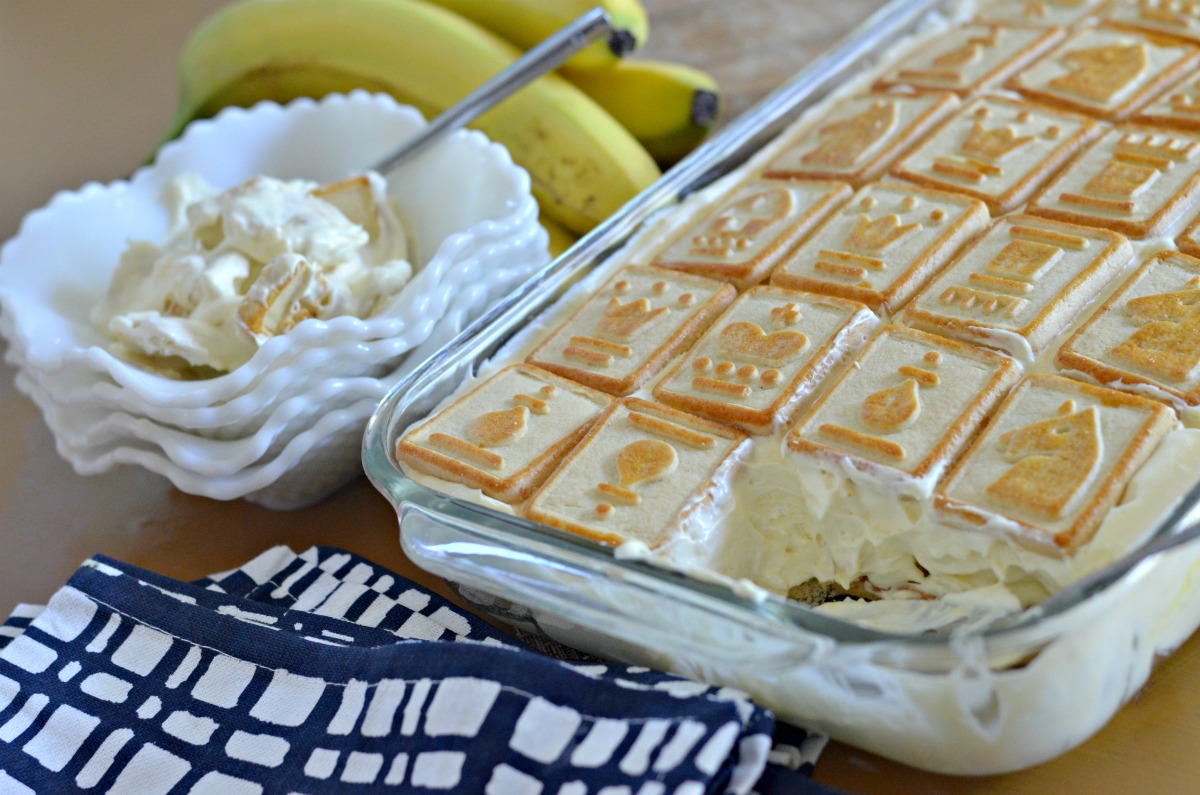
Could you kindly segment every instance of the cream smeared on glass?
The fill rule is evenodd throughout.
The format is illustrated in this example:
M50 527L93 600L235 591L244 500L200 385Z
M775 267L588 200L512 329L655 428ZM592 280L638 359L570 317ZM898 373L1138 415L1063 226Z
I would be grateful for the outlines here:
M115 341L123 353L145 360L151 367L171 375L192 376L231 371L248 361L265 341L309 318L327 319L345 315L367 317L379 313L413 276L407 232L387 196L383 178L370 173L323 186L311 181L256 177L221 193L195 175L183 175L172 182L167 191L173 226L166 242L132 241L122 256L107 295L95 310L94 319Z

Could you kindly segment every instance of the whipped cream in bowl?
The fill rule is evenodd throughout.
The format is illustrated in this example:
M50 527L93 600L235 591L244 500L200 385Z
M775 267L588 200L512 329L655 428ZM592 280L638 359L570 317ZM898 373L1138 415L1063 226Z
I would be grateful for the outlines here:
M476 131L456 131L384 179L363 171L425 125L419 113L386 95L358 92L225 110L210 120L196 122L130 179L61 193L26 217L18 234L0 250L0 329L23 391L39 405L61 453L81 472L97 473L120 464L135 464L163 474L184 491L225 499L261 495L312 459L348 479L359 471L355 448L371 406L405 373L549 260L527 173L513 164L506 150ZM296 507L323 497L328 488L306 492L290 484L286 500L263 499L276 507ZM317 428L326 412L350 411L347 421L321 426L354 442L342 444Z
M324 186L309 181L257 176L221 193L194 174L182 174L169 185L173 230L167 242L133 241L122 256L106 296L93 313L93 319L112 336L127 358L145 357L147 366L181 377L232 371L248 361L266 340L288 331L307 318L327 319L344 315L367 318L386 305L412 278L406 230L387 196L383 178L374 171Z

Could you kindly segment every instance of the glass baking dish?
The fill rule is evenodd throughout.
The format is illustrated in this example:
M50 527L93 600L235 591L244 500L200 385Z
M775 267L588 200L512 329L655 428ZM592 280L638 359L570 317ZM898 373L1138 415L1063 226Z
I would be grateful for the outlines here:
M620 249L651 216L736 167L793 119L838 85L871 65L879 51L959 4L942 0L892 0L847 37L746 113L467 329L391 391L371 418L363 440L365 473L398 511L402 549L416 564L450 581L472 604L502 620L601 656L658 668L747 691L782 718L909 765L943 773L985 775L1026 768L1067 751L1099 729L1146 680L1156 659L1174 649L1200 625L1200 542L1200 481L1155 529L1145 547L1015 616L984 628L923 635L893 634L842 621L786 599L694 578L639 560L620 559L610 547L440 493L406 477L393 456L397 437L425 416L572 284Z

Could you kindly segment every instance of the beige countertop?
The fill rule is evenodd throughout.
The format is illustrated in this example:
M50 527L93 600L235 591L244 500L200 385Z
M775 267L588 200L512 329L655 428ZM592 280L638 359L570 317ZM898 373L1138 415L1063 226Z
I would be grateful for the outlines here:
M303 511L277 513L243 502L219 502L179 493L161 478L128 466L97 477L80 477L55 453L53 440L32 403L14 390L11 368L0 365L0 561L0 612L20 602L43 602L88 555L99 552L179 578L191 578L234 566L276 543L302 549L315 543L344 546L445 592L442 584L404 559L396 540L396 519L384 499L361 477L330 499ZM0 4L0 241L12 237L25 213L44 204L56 191L124 177L147 159L175 107L174 63L188 31L224 0L190 0L184 3L157 0L10 2ZM1157 669L1146 688L1093 740L1055 761L1015 775L982 779L954 779L922 773L834 743L817 766L818 779L850 791L869 793L1057 793L1069 788L1089 792L1196 792L1200 761L1194 750L1200 732L1200 641L1195 638ZM649 54L683 60L710 69L726 89L727 107L736 114L770 89L878 4L881 0L767 0L746 4L711 0L645 0L653 18Z

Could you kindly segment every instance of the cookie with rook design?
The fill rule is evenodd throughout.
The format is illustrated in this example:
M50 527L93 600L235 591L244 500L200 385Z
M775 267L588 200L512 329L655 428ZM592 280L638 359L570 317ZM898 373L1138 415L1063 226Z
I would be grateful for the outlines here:
M1052 222L1030 216L1017 215L1003 217L947 267L903 310L902 319L915 327L1004 350L1025 360L1043 349L1132 259L1132 246L1122 235L1105 230Z
M1162 234L1182 215L1195 208L1200 197L1200 136L1131 126L1114 128L1097 140L1072 161L1029 202L1027 213L1068 222L1111 229L1137 240Z

